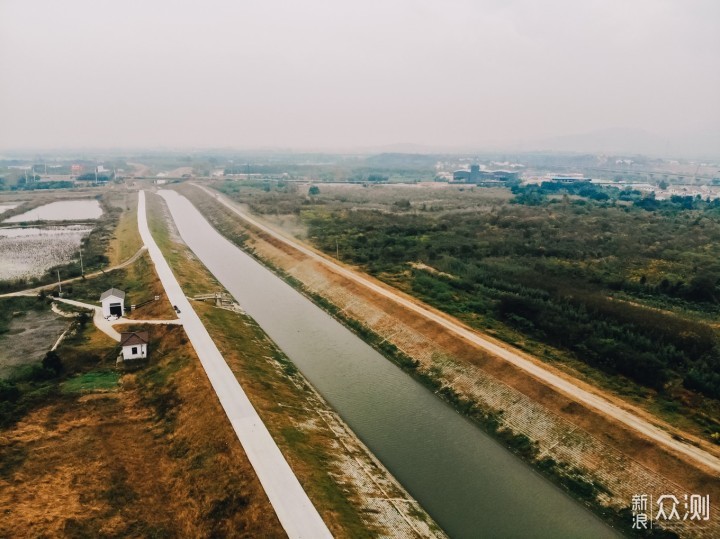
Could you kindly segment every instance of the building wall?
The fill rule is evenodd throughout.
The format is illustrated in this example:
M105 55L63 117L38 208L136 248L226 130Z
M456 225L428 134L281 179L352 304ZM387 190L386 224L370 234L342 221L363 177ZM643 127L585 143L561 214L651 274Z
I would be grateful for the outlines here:
M147 344L140 344L134 345L123 346L122 354L124 360L138 359L147 357ZM133 349L135 351L133 354Z
M102 301L102 307L103 317L107 318L107 317L111 316L110 311L110 305L116 303L120 303L122 312L121 311L121 316L124 316L124 300L115 296L111 296L106 298Z

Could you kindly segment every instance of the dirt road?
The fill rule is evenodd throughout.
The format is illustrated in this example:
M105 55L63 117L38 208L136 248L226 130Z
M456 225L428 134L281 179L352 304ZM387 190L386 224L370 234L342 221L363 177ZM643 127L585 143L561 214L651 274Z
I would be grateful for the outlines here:
M260 222L225 197L202 186L193 183L194 186L204 191L230 209L249 224L307 256L321 263L332 271L438 324L447 330L514 365L562 393L581 403L593 408L633 429L654 441L662 444L712 470L716 473L720 472L720 459L702 449L675 439L670 434L629 410L623 409L602 396L588 391L578 386L568 379L561 377L545 368L538 362L532 361L510 347L502 346L446 315L435 312L418 301L409 299L386 286L382 286L361 273L341 265L322 254Z

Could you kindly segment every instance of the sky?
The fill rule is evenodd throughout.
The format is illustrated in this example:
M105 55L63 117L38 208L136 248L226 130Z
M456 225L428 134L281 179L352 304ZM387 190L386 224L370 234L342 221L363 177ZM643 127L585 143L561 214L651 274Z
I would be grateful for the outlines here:
M255 0L0 0L0 149L41 148L239 148L336 149L374 147L406 143L436 147L498 147L602 130L639 130L668 140L720 132L720 7L718 0Z

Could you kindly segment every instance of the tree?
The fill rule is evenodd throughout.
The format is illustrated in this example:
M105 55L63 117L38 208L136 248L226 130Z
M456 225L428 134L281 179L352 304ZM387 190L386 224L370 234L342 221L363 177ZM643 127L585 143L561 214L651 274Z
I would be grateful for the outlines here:
M13 402L17 401L19 398L21 393L14 383L4 380L0 380L0 402L6 401Z
M320 190L318 186L317 186L314 185L309 188L308 194L311 196L320 194Z
M50 370L55 372L55 374L59 374L63 370L63 366L62 361L59 355L53 350L48 351L42 361L42 365L44 369Z
M696 301L713 302L718 302L718 294L717 285L720 278L716 275L708 272L704 272L693 277L690 281L686 295L692 300Z
M659 187L661 190L665 190L667 189L669 185L667 181L665 180L663 180L659 182Z
M368 183L369 182L387 182L389 178L390 177L379 174L370 174L367 178Z
M91 318L88 312L82 311L78 316L78 322L82 328L83 327L84 327Z

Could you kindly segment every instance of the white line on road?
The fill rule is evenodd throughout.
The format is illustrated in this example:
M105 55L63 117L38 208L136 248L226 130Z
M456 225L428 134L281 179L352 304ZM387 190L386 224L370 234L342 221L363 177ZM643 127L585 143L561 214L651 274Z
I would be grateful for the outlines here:
M159 277L172 304L178 305L185 330L226 413L282 525L289 537L294 538L319 539L333 537L305 492L210 336L199 317L195 312L150 233L146 216L144 191L140 191L138 209L138 223L141 236L149 252Z

